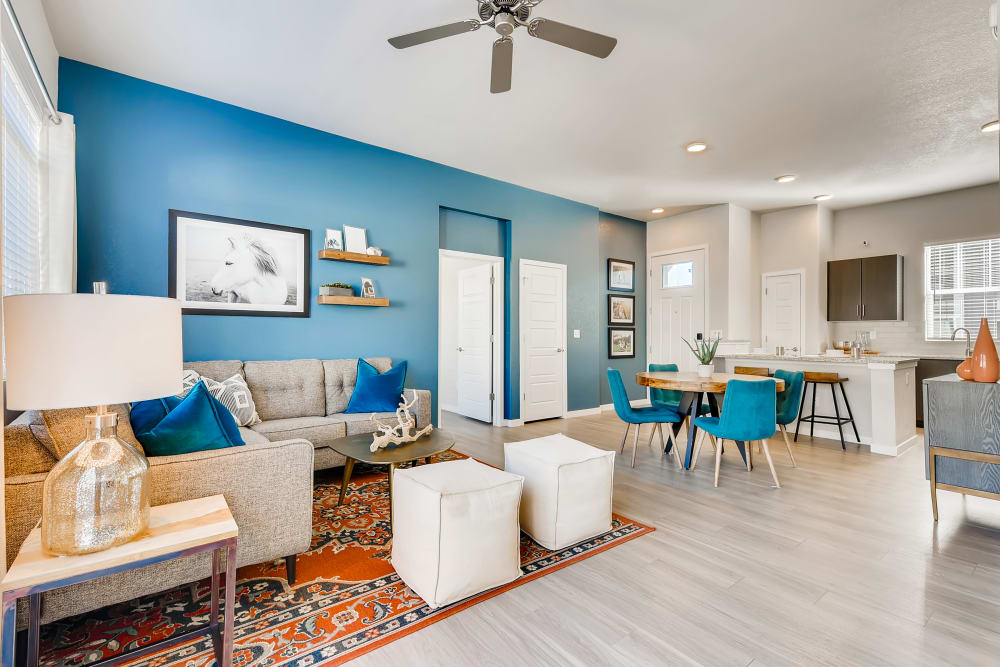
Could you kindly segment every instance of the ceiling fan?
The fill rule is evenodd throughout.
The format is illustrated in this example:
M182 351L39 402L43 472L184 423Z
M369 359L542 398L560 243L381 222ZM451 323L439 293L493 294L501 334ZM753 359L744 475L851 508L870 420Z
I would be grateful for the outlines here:
M393 48L402 49L467 32L475 31L486 25L494 29L501 37L494 42L493 49L491 81L491 93L509 92L511 86L513 50L511 35L517 27L527 27L528 35L601 58L606 58L616 46L617 39L544 18L531 18L532 11L543 0L478 0L478 19L465 20L388 39Z

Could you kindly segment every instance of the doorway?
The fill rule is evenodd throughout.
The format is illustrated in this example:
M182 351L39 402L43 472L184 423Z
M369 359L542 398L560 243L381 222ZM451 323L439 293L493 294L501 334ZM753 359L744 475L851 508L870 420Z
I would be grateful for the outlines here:
M801 354L803 349L804 311L803 296L804 269L769 273L762 274L762 347L769 352L777 347L784 347L787 353Z
M519 264L520 364L520 380L521 392L520 417L525 422L566 416L567 412L567 303L567 265L522 259Z
M439 254L439 292L438 423L441 424L442 411L448 411L497 426L502 426L504 410L503 390L504 372L504 258L495 256L440 249Z
M706 332L707 294L707 246L702 246L652 255L649 260L650 277L647 289L649 304L649 362L654 363L676 363L680 371L695 371L697 366L697 361L682 339L693 341Z

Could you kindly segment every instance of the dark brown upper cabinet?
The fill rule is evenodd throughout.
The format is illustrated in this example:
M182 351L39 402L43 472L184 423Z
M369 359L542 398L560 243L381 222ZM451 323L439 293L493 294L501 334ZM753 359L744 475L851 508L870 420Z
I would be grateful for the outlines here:
M898 254L828 262L828 321L883 321L903 319L903 257Z

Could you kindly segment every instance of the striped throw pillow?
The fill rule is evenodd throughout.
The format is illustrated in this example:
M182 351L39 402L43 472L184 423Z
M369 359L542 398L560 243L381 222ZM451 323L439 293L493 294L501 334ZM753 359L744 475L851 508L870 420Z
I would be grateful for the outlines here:
M203 381L210 394L225 406L233 415L239 426L251 426L261 422L254 403L251 392L242 375L237 374L221 382L202 376L192 370L185 370L183 378L183 392L177 396L184 398L199 381Z

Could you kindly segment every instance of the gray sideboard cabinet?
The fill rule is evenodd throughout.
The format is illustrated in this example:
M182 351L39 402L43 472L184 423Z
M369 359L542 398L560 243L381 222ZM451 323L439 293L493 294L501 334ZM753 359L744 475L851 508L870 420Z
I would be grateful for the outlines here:
M992 499L1000 501L1000 384L967 382L952 374L923 380L926 473L930 486L934 520L938 521L937 490L945 490Z

